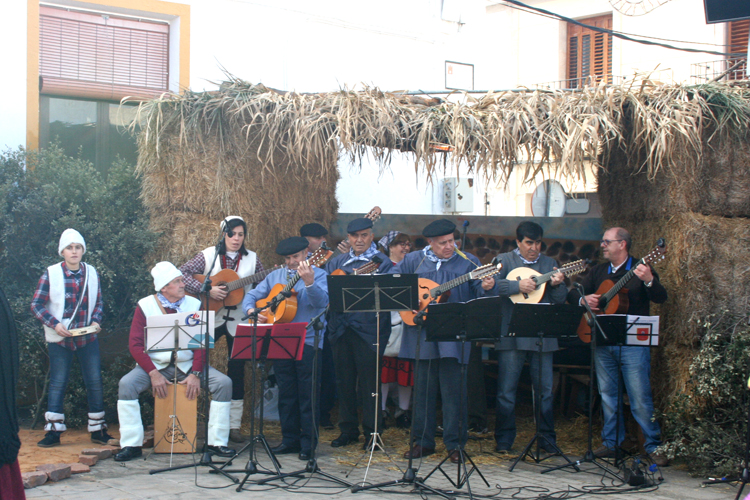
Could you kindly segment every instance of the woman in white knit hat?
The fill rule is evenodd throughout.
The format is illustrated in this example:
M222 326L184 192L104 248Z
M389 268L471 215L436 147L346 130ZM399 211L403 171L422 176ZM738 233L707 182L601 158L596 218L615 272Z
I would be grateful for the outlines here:
M99 345L97 336L103 313L102 296L97 272L93 266L83 263L82 258L86 251L86 244L81 234L74 229L68 228L61 234L57 251L64 260L47 268L40 279L31 304L31 311L43 325L47 344L50 363L50 379L48 397L48 408L45 414L45 437L38 444L41 448L60 445L60 436L66 429L63 402L74 357L78 359L86 387L88 402L88 427L92 442L106 444L111 438L106 431ZM93 326L94 333L75 335L71 330Z

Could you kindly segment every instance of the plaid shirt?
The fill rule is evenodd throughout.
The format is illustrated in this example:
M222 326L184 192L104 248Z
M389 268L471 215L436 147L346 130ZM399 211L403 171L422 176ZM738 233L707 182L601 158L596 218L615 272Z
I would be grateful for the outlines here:
M60 321L51 314L46 307L50 292L50 287L48 271L46 269L39 281L31 303L31 311L43 324L53 329ZM78 272L71 272L63 261L62 265L64 280L65 302L63 318L70 318L78 300L84 281L87 266L83 264ZM58 344L73 351L97 339L97 333L86 335L66 338ZM74 319L70 323L68 327L70 329L88 326L86 322L88 314L88 293L84 293L83 299ZM91 322L101 324L103 313L103 306L101 290L101 286L98 287L96 305L92 313Z
M192 277L195 274L203 274L205 270L206 266L205 258L203 253L199 252L190 260L181 266L179 269L182 272L185 285L185 290L189 293L196 295L199 293L202 286L202 283ZM225 255L219 255L217 259L217 264L223 269L230 269L235 270L238 266L241 254L237 253L238 258L233 259ZM256 254L256 263L254 273L259 273L265 270L258 256Z

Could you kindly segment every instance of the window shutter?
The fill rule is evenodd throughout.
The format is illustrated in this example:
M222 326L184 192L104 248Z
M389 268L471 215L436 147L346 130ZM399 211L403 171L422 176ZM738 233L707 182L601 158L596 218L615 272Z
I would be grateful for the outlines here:
M608 83L611 83L612 65L612 34L601 33L578 25L568 24L568 88L578 88L587 83L588 77L594 77L594 81L598 82L604 77ZM600 28L612 30L612 15L606 15L581 20L582 23Z
M728 23L728 29L727 52L737 55L728 59L728 69L741 60L746 61L728 75L728 79L732 80L739 79L745 79L748 53L748 43L750 32L750 20L743 20L739 21L732 21Z
M169 26L165 23L134 20L40 6L40 92L46 94L118 101L127 96L139 99L153 98L168 90Z

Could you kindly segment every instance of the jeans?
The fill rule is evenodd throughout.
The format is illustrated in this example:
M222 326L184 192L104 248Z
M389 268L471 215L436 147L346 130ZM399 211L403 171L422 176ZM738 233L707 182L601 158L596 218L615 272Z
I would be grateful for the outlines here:
M50 377L48 401L48 411L63 414L65 392L68 384L74 356L78 359L86 388L89 413L98 413L104 411L103 388L101 372L99 344L98 339L74 351L70 350L55 343L47 343L50 362Z
M495 437L497 444L508 449L512 446L516 436L516 428L515 407L518 382L526 359L530 357L530 373L534 390L541 394L539 432L545 439L541 440L540 445L545 448L546 442L556 445L556 434L554 430L553 405L553 352L542 352L541 357L541 389L539 377L539 352L513 349L498 351L498 361L499 367L497 393ZM536 393L533 403L536 404Z
M429 360L422 360L418 362L413 399L414 403L413 420L415 439L414 444L418 444L427 449L435 449L436 413L437 392L439 387L441 393L443 420L443 440L447 450L452 451L466 444L468 433L467 423L468 417L466 389L461 390L461 365L456 358L437 358Z
M649 347L631 346L597 347L595 360L599 391L601 395L604 418L602 436L604 445L612 450L621 443L625 436L624 422L622 416L622 406L619 406L619 412L614 411L618 408L618 382L623 383L630 400L631 412L643 431L645 439L644 449L650 453L661 444L659 423L654 420L654 408L650 384L650 351ZM618 376L618 358L620 361L622 378Z

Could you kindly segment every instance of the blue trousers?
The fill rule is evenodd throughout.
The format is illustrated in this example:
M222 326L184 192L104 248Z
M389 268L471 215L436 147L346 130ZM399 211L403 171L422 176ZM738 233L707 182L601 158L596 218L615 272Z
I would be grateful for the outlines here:
M515 414L515 407L518 383L525 361L530 357L530 372L534 392L538 391L541 396L539 431L546 439L542 440L540 444L544 447L547 441L556 445L556 434L554 430L553 405L553 352L542 352L541 357L541 382L539 378L539 365L540 357L539 352L513 349L498 351L498 362L499 366L497 392L495 438L498 445L508 449L513 445L517 433ZM536 396L533 403L536 404Z
M312 346L305 345L301 361L291 360L275 360L273 366L279 388L279 401L278 405L282 434L282 444L293 447L299 445L303 451L311 450L317 435L317 420L314 416L312 404L312 381L314 350ZM320 383L321 357L319 351L318 368L318 389Z
M439 387L442 401L443 425L443 440L447 450L452 451L466 444L468 436L468 406L466 402L466 387L461 391L461 365L456 358L439 358L428 360L420 360L418 364L414 392L414 409L413 414L415 438L415 443L429 449L435 449L436 414L437 394Z
M623 384L629 396L631 411L635 419L642 429L645 439L644 449L650 453L661 444L659 423L654 419L654 408L650 383L650 351L649 347L631 346L607 346L597 347L595 358L598 386L602 399L604 423L602 432L603 444L612 450L621 443L625 436L624 422L622 416L622 405L618 406L618 383ZM618 375L618 364L620 369Z
M88 413L95 413L104 412L104 407L99 344L98 339L74 351L53 343L47 343L50 365L50 379L48 399L48 411L63 414L64 410L64 398L74 357L78 359L86 388L88 403Z

